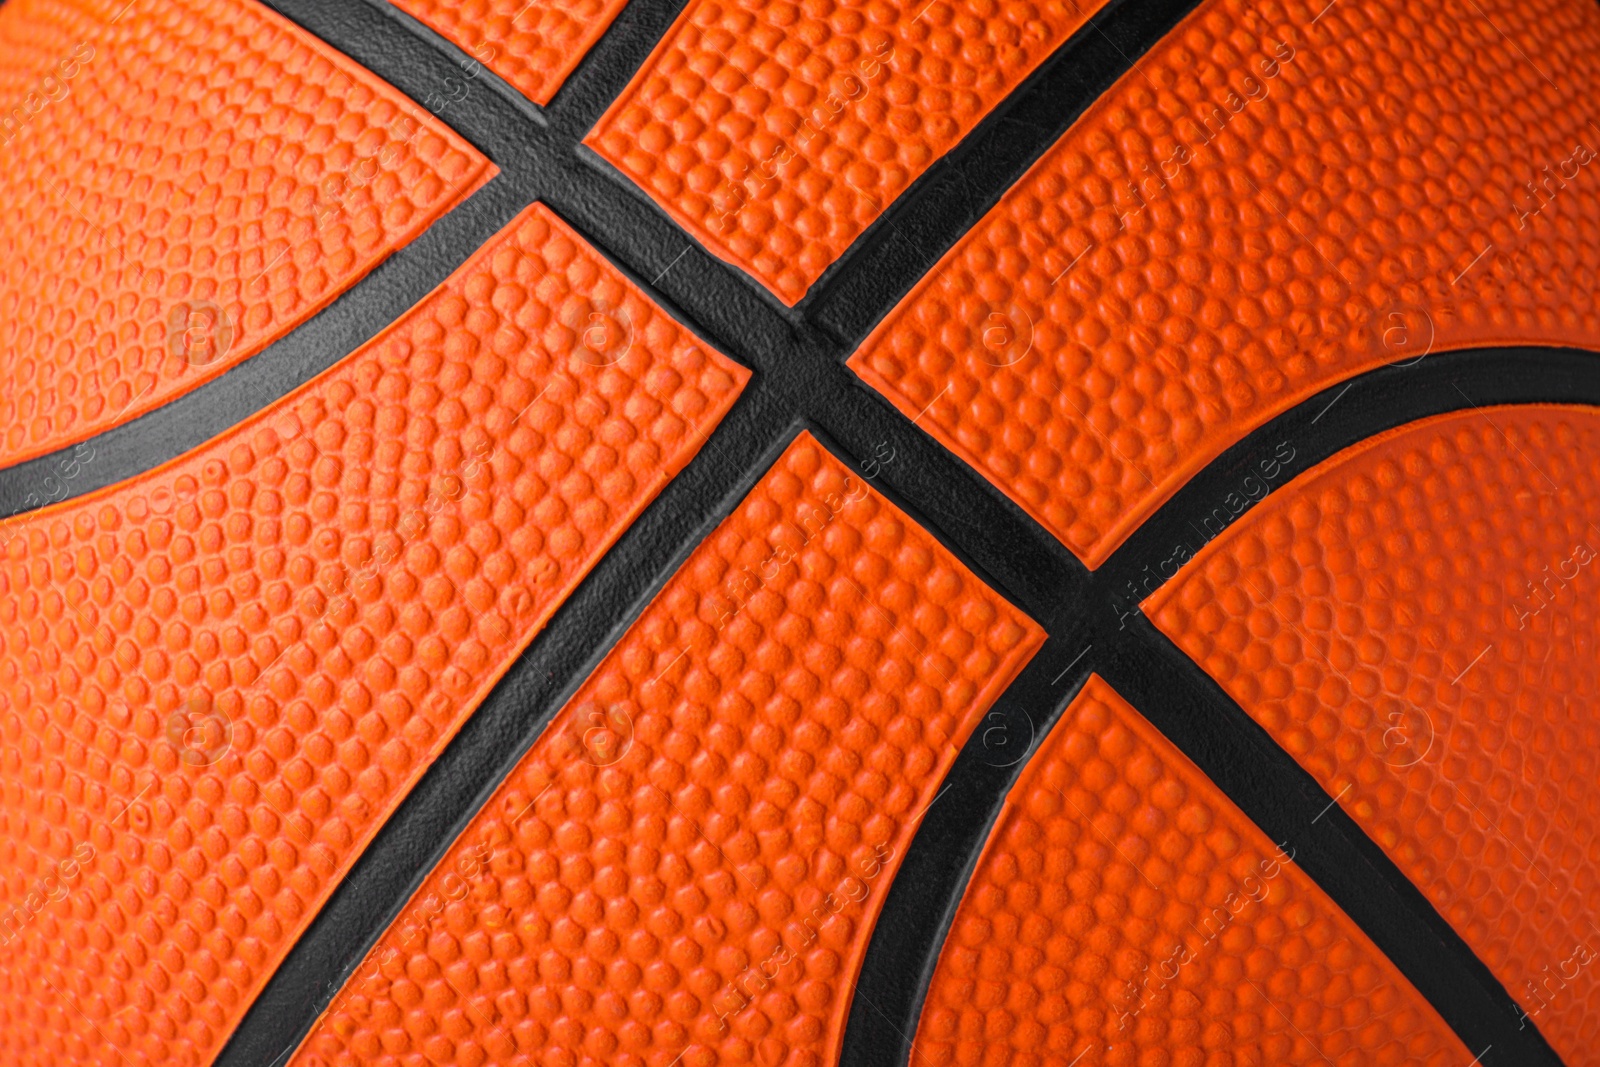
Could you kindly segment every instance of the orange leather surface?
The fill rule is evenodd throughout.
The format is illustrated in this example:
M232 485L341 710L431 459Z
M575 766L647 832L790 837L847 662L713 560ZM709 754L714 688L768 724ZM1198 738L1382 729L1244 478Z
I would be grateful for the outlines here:
M1037 626L986 587L933 538L803 433L658 594L458 839L315 1027L292 1064L311 1067L372 1063L554 1064L623 1067L748 1063L822 1066L834 1062L866 941L903 853L960 745L1043 639Z
M1100 7L1105 0L1004 0L886 0L866 6L800 5L781 0L729 4L716 0L693 0L585 142L637 184L711 252L747 271L790 306L909 185L950 149Z
M1145 604L1155 623L1226 688L1390 856L1498 978L1569 1067L1600 1063L1600 859L1595 850L1600 818L1596 771L1600 750L1599 564L1600 411L1577 407L1533 406L1467 411L1417 422L1339 454L1264 500L1187 565Z
M539 105L547 104L565 80L622 9L627 0L392 0L394 5L432 27Z
M0 11L0 280L0 467L91 437L171 400L259 351L333 299L489 177L494 168L474 148L383 82L254 0L10 0Z
M1274 415L1355 372L1449 348L1521 343L1600 347L1600 239L1592 222L1600 213L1600 134L1591 103L1600 93L1600 7L1570 0L1407 0L1368 5L1310 0L1206 0L1099 100L881 324L849 363L864 379L994 483L1093 567L1205 463Z
M529 208L396 325L317 379L206 446L130 482L0 525L0 944L0 1062L38 1067L205 1065L381 823L564 597L702 442L736 397L748 373L700 345L542 207Z
M1098 676L1092 676L1042 743L1008 796L955 917L928 992L914 1047L915 1066L1048 1064L1100 1067L1215 1064L1466 1065L1472 1058L1429 1005L1331 900L1194 766Z

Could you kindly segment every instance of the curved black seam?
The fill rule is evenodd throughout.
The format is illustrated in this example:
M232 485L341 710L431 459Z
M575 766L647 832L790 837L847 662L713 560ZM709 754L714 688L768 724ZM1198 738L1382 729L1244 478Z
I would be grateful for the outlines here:
M497 175L285 336L216 377L135 418L49 453L0 470L0 523L140 476L222 435L327 370L378 335L422 300L462 264L475 248L509 221L517 208L506 203L517 196Z
M577 150L583 136L682 10L681 0L637 0L627 6L542 112L549 125L541 128L498 88L475 79L442 118L500 167L501 175L467 203L496 188L506 220L533 200L544 200L581 231L597 235L596 246L685 311L694 328L759 372L704 451L660 496L573 595L508 675L420 784L359 859L356 870L336 892L254 1003L218 1062L261 1062L285 1050L255 1045L253 1035L310 1028L318 998L293 995L293 985L333 992L358 963L366 948L337 929L353 916L364 930L403 905L411 878L473 814L507 764L504 741L531 737L527 703L553 713L561 685L578 683L612 631L585 614L636 601L700 528L674 511L687 507L703 518L710 495L723 500L751 469L729 453L770 440L773 426L809 418L856 456L872 456L886 443L902 461L885 468L880 481L929 519L928 529L997 581L996 587L1044 625L1051 640L996 705L1008 730L1035 729L1026 707L1052 706L1061 678L1079 679L1105 655L1075 658L1099 637L1115 650L1131 638L1104 634L1110 575L1097 581L1038 525L997 500L998 490L847 372L840 362L851 339L867 331L1060 134L1146 47L1090 49L1088 33L1104 33L1114 43L1158 39L1193 6L1159 0L1119 0L1102 12L974 130L930 180L918 181L803 300L797 322L754 291L749 277L704 252L658 207L597 176ZM451 51L362 0L278 0L272 6L412 97L420 100L459 72ZM466 259L489 235L461 239L441 231L436 239ZM852 1056L867 1023L853 1006L844 1049ZM866 961L892 942L887 903ZM909 229L919 239L889 255L890 236ZM118 445L133 448L160 423L150 423ZM961 169L992 151L1005 165ZM947 818L936 805L918 840ZM462 210L463 204L430 227L410 249ZM294 1017L280 1025L262 1021L280 1010ZM157 443L156 453L167 459L183 450ZM952 914L960 896L947 896L939 905Z
M1412 882L1298 763L1215 682L1143 617L1121 632L1106 635L1107 657L1095 664L1106 680L1207 775L1267 836L1293 850L1293 859L1376 946L1431 1005L1481 1063L1560 1067L1561 1061L1534 1025L1526 1025L1511 995Z
M215 1062L215 1067L243 1067L271 1062L296 1049L422 882L560 710L705 537L730 513L801 428L794 418L764 390L754 384L743 393L694 459L669 483L560 607L394 810L267 981Z
M1130 576L1142 576L1153 555L1170 556L1172 542L1213 512L1216 500L1232 491L1286 440L1295 445L1295 463L1273 492L1352 445L1431 416L1493 405L1549 403L1600 405L1600 354L1576 349L1520 347L1453 351L1365 372L1316 394L1258 428L1208 464L1144 523L1093 577L1034 662L995 704L1001 731L1020 735L1042 720L1057 721L1063 686L1077 688L1096 671L1207 775L1264 833L1296 850L1296 861L1417 988L1484 1064L1560 1064L1534 1025L1525 1027L1515 1000L1419 890L1295 760L1197 665L1117 595ZM998 776L985 766L992 753L977 735L968 743L944 784L956 804L933 808L914 839L890 894L873 935L846 1030L842 1062L853 1067L908 1062L926 991L954 911L1016 775Z
M943 945L1011 789L1048 734L1086 682L1089 672L1074 640L1051 637L989 709L957 757L916 832L885 898L851 995L850 1009L840 1051L839 1067L872 1067L908 1063L919 1020Z
M1094 102L1199 5L1199 0L1111 0L1061 45L947 154L936 161L869 226L821 277L798 305L849 350L853 350L950 248L969 232Z
M1343 379L1259 426L1207 464L1154 512L1091 576L1094 599L1112 603L1120 620L1137 611L1137 604L1163 585L1181 564L1294 477L1348 447L1384 431L1425 417L1495 404L1580 403L1600 405L1600 352L1539 346L1452 350L1428 355L1420 360L1384 366ZM1257 491L1245 485L1253 477Z
M490 68L487 62L467 52L462 46L439 32L425 22L386 0L367 0L376 10L398 22L409 34L428 43L431 47L451 59L458 69L457 76L464 80L478 80L495 90L504 100L529 120L542 127L547 126L548 122L541 106L529 98ZM470 70L471 79L464 77Z
M485 103L491 91L482 87L478 107L458 114L443 109L437 116L501 171L332 299L325 307L265 348L216 377L131 420L32 459L0 469L0 520L67 501L140 475L205 443L317 376L366 343L418 303L534 198L526 193L524 154L514 150L518 120L511 102ZM385 80L423 113L423 98L462 73L449 59L376 7L354 0L338 4L308 4L301 0L261 0L271 10Z
M699 456L670 484L562 606L390 816L265 985L215 1063L219 1067L268 1062L296 1048L446 852L569 700L625 635L694 551L740 504L803 430L844 464L860 470L813 422L791 415L762 388L752 386L741 397ZM884 491L883 495L920 524L920 518L909 504ZM958 548L940 541L970 567Z
M963 533L946 541L967 546L970 558L1001 579L1003 588L1054 635L1084 631L1072 623L1073 603L1088 600L1080 580L1086 575L1075 559L1062 563L1058 543L1029 520L1021 520L993 500L993 487L849 375L833 381L817 365L841 358L840 343L803 324L797 327L751 289L747 277L701 250L658 208L615 184L592 181L592 168L576 155L529 153L528 170L538 173L541 197L615 259L687 312L700 331L768 376L792 407L806 413L857 455L869 456L882 440L918 462L885 472L883 484L899 490L933 520L929 529ZM565 130L574 144L586 129L573 130L585 108L596 117L608 99L592 87L605 76L600 56L646 55L655 42L648 23L665 30L680 5L647 1L630 5L546 109L553 141ZM611 79L619 90L632 73L614 73ZM969 522L974 510L985 515L990 525ZM859 1026L860 1012L852 1010L851 1030ZM1005 190L992 189L991 202ZM854 1046L847 1029L846 1048Z

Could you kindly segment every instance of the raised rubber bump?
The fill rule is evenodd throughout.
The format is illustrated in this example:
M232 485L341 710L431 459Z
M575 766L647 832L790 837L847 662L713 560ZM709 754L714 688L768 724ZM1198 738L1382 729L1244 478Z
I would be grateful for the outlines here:
M961 744L1044 638L1042 632L808 434L801 434L734 512L689 558L564 708L447 853L314 1028L292 1062L297 1067L344 1067L385 1055L479 1064L558 1063L628 1066L741 1062L834 1063L857 969L899 858Z
M279 961L386 816L562 600L715 427L749 374L701 344L541 206L533 205L407 316L328 372L209 445L125 484L0 525L0 756L6 785L0 799L0 937L10 962L0 983L0 1057L22 1065L208 1064Z
M488 179L495 169L475 148L377 77L254 0L13 0L0 11L0 298L0 467L58 449L135 418L235 366L315 313Z

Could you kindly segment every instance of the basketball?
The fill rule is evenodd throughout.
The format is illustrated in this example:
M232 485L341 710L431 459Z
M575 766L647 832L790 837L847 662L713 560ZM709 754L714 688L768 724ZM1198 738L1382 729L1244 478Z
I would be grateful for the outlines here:
M1600 1067L1600 8L1589 0L5 0L0 29L0 1064L38 1067Z

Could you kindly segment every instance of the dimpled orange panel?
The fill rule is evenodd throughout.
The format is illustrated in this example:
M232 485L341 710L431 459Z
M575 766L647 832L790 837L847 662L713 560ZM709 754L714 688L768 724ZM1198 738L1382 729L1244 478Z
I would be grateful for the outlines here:
M421 20L465 50L536 103L547 104L564 81L621 10L627 0L392 0L395 6Z
M962 742L1043 639L1038 627L986 587L928 534L802 433L729 518L690 556L471 823L314 1028L293 1064L308 1067L395 1062L629 1067L752 1063L819 1066L834 1062L858 971L874 921L906 846Z
M1085 1067L1316 1064L1383 1067L1419 1064L1464 1067L1472 1058L1429 1005L1342 911L1209 780L1099 677L1093 675L1043 742L1007 798L957 912L928 991L914 1046L913 1066L1058 1064Z
M749 272L791 306L900 193L953 146L1096 10L1105 0L876 0L868 5L796 4L787 0L693 0L634 79L585 141L637 183L709 250Z
M396 325L323 376L202 449L128 483L0 526L0 941L0 1061L37 1065L205 1065L380 824L563 598L700 444L734 399L748 374L694 341L542 207L531 207Z
M0 242L0 467L108 430L186 392L260 350L338 295L484 180L493 169L475 149L384 83L254 0L10 0L0 13Z
M849 365L1014 500L1094 567L1208 460L1275 414L1358 371L1448 348L1521 343L1600 345L1600 230L1600 133L1588 104L1600 93L1600 6L1571 0L1396 0L1328 5L1326 0L1206 0L1087 112L879 326Z
M1594 843L1600 836L1600 610L1597 604L1600 497L1600 411L1539 405L1465 412L1415 423L1338 455L1260 503L1145 603L1156 624L1221 683L1377 842L1489 967L1569 1066L1600 1063L1600 866Z

